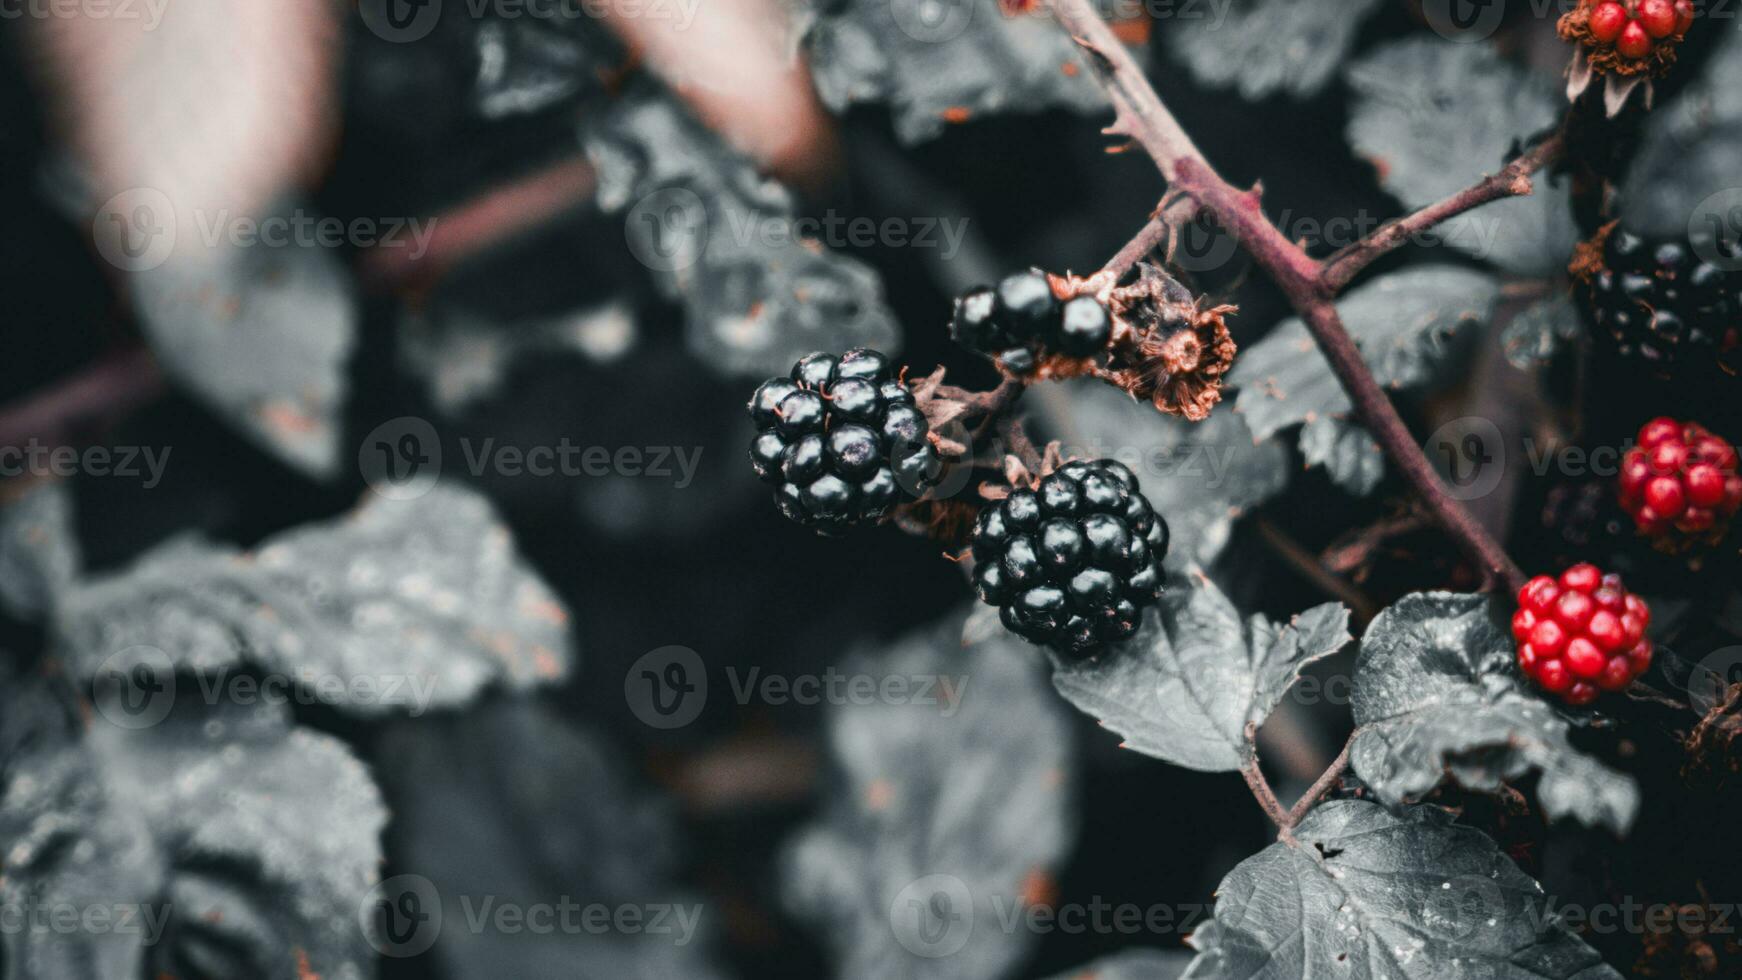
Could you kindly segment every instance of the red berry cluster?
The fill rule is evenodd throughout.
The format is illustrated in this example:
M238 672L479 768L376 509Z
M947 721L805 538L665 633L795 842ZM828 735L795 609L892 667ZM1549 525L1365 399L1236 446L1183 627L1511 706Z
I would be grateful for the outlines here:
M1633 517L1641 534L1659 538L1721 535L1742 504L1742 475L1738 475L1738 454L1732 444L1697 424L1661 417L1648 422L1638 433L1636 446L1624 456L1620 478L1620 504Z
M1599 4L1589 17L1588 26L1591 38L1602 46L1612 45L1622 57L1635 60L1647 57L1658 43L1667 38L1684 36L1696 17L1692 0L1629 0L1625 3L1609 0Z
M1518 663L1522 670L1544 689L1575 705L1589 704L1602 691L1622 691L1649 668L1654 648L1644 634L1650 620L1649 608L1643 599L1626 591L1618 574L1603 575L1596 566L1586 563L1568 568L1559 579L1541 575L1528 582L1518 595L1519 609L1512 619L1513 634L1518 643Z

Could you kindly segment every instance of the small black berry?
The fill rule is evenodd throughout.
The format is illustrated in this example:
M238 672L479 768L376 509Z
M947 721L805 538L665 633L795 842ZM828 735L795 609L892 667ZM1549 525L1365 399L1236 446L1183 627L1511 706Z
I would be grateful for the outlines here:
M1049 332L1059 313L1059 303L1045 274L1039 270L1031 270L1013 274L1002 280L996 289L996 307L994 318L1011 338L1019 342L1042 338Z
M989 287L979 287L957 297L951 328L953 339L967 347L977 350L993 350L1013 342L996 319L997 302L996 293Z
M1062 353L1079 357L1091 355L1105 347L1111 337L1112 321L1107 309L1092 296L1077 296L1064 304L1059 319L1056 339L1051 342Z
M1137 632L1143 610L1158 600L1162 585L1162 561L1168 545L1167 525L1138 492L1135 476L1125 467L1111 460L1071 461L1043 479L1036 490L1016 489L1001 501L987 505L976 520L972 537L976 590L983 602L999 607L1004 626L1024 638L1074 656L1088 655L1103 644L1129 638Z
M1006 351L999 356L1000 363L1005 370L1014 375L1023 376L1032 374L1038 366L1036 357L1032 351L1024 347L1017 347Z
M776 502L783 516L826 533L884 519L891 507L905 499L920 496L937 483L943 464L929 440L929 428L903 381L891 376L889 359L874 350L856 349L838 357L817 352L800 359L787 378L772 379L759 386L746 408L758 431L750 446L751 463L760 479L775 485Z

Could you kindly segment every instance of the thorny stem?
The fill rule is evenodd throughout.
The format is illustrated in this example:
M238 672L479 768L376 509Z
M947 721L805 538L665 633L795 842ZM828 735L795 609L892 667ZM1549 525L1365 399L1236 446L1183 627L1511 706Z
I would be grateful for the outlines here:
M1249 721L1245 728L1245 755L1239 770L1249 788L1268 817L1278 829L1280 838L1293 844L1292 826L1289 813L1284 810L1260 768L1255 747L1257 725Z
M1335 787L1349 767L1351 749L1355 734L1351 734L1339 754L1325 771L1299 799L1287 814L1288 826L1292 828L1298 825L1318 802Z
M1217 174L1159 98L1138 65L1087 0L1047 0L1057 17L1087 54L1117 113L1107 133L1131 137L1146 149L1172 190L1190 195L1245 247L1256 263L1267 271L1305 322L1370 431L1421 496L1429 510L1491 581L1497 580L1516 590L1525 578L1500 545L1449 492L1366 365L1333 304L1333 291L1325 285L1324 266L1287 238L1262 212L1259 190L1237 190Z

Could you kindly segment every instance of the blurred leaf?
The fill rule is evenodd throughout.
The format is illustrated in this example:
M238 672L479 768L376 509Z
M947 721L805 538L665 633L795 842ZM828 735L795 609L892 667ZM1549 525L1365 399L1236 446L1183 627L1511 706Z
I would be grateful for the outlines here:
M76 579L83 563L73 519L71 496L67 483L56 480L26 486L23 496L10 503L0 514L0 602L13 616L32 621L51 611L58 595Z
M1128 465L1139 478L1144 494L1169 523L1172 538L1166 564L1172 570L1214 562L1228 542L1236 517L1283 491L1289 479L1287 452L1273 441L1256 442L1241 415L1223 409L1199 424L1161 414L1112 387L1095 381L1048 387L1046 406L1050 428L1067 457L1114 458Z
M1170 578L1159 609L1150 611L1138 636L1091 659L1075 662L1058 660L1053 682L1066 699L1124 739L1123 747L1201 772L1237 770L1246 758L1245 725L1262 724L1306 666L1338 651L1352 639L1348 631L1349 610L1335 602L1304 611L1284 626L1255 614L1243 627L1237 610L1216 585L1194 567L1184 576Z
M308 242L279 247L239 247L225 242L201 253L172 255L165 265L132 273L129 282L145 335L168 373L230 423L271 452L310 475L334 478L343 462L340 444L347 362L354 346L359 314L351 280L332 250Z
M377 764L396 814L392 835L400 872L433 885L444 922L430 956L452 977L607 977L634 980L679 977L707 980L723 976L710 961L715 905L704 906L672 885L679 859L675 814L629 782L625 768L600 738L572 726L531 700L501 699L443 718L396 722L382 735ZM503 907L529 909L567 902L580 907L636 908L645 913L642 933L598 932L558 919L548 933L490 928L465 928L466 922Z
M1500 294L1500 284L1489 275L1446 265L1411 268L1380 278L1350 292L1337 304L1345 325L1379 384L1393 392L1433 387L1449 367L1452 336L1469 324L1486 322L1492 315ZM1257 439L1265 440L1288 426L1328 417L1346 421L1345 432L1328 432L1323 428L1302 433L1302 449L1310 462L1328 458L1327 435L1338 435L1337 442L1367 433L1347 421L1354 407L1299 317L1287 319L1258 342L1244 348L1229 378L1239 389L1235 404ZM1359 455L1348 460L1354 468L1339 482L1357 488L1366 477L1361 472Z
M1382 449L1366 429L1334 416L1319 416L1307 422L1301 432L1300 447L1308 467L1324 465L1333 483L1358 496L1368 496L1377 486L1385 474L1385 460Z
M1351 48L1358 31L1379 0L1230 0L1222 4L1178 4L1162 22L1172 56L1185 63L1200 82L1215 87L1236 87L1242 97L1252 102L1280 92L1302 99L1317 94L1332 79Z
M1584 334L1585 328L1582 316L1569 295L1563 292L1557 293L1532 305L1513 318L1503 331L1502 342L1507 359L1516 369L1527 370L1546 362L1559 350Z
M1705 67L1702 78L1646 118L1636 154L1621 194L1621 215L1625 226L1637 233L1658 237L1683 236L1692 228L1710 233L1708 221L1714 217L1721 222L1727 238L1742 233L1742 220L1735 209L1742 207L1742 178L1735 163L1742 154L1742 38L1731 31Z
M828 746L839 777L820 820L790 842L783 870L783 895L793 913L812 921L835 953L838 976L985 979L1007 976L1038 937L1030 931L998 928L1050 887L1074 838L1072 738L1065 712L1048 690L1036 656L1005 633L962 647L962 620L954 617L946 626L903 639L885 658L856 658L840 669L847 675L903 679L936 678L935 704L889 700L841 705L829 717Z
M9 841L0 895L10 908L42 907L108 916L114 928L75 931L24 929L5 936L3 965L7 976L75 980L94 977L239 976L299 980L315 975L343 980L373 976L375 963L356 914L383 858L378 837L387 815L364 768L339 741L292 727L284 706L207 703L181 697L163 720L149 727L125 728L111 720L128 718L114 700L104 700L88 725L69 711L58 726L39 724L22 733L8 717L0 810L0 838ZM55 700L43 684L0 688L9 701L1 717Z
M604 91L606 73L628 59L620 44L590 16L551 18L527 16L480 21L473 39L477 61L472 97L480 116L493 120L538 113L585 95Z
M1344 980L1467 977L1527 980L1619 980L1620 976L1556 916L1542 889L1479 831L1453 824L1444 810L1417 806L1395 815L1367 801L1343 800L1320 804L1294 831L1297 843L1276 843L1238 865L1218 886L1215 918L1192 934L1189 942L1201 952L1185 975L1189 980L1279 980L1314 975L1330 963Z
M1052 980L1178 980L1193 958L1189 952L1170 950L1128 949L1102 958L1056 976Z
M1566 109L1555 78L1536 74L1502 60L1489 45L1416 38L1388 43L1348 68L1348 79L1356 94L1348 134L1356 152L1374 162L1384 187L1409 208L1420 208L1440 200L1499 170L1516 152L1517 144L1553 124ZM1505 272L1526 276L1554 276L1563 272L1579 236L1567 194L1539 173L1533 195L1492 203L1444 223L1432 233L1434 239L1490 262Z
M583 140L600 178L597 199L604 211L623 214L630 250L651 272L662 290L685 305L690 349L704 365L726 374L763 377L787 371L798 357L814 350L843 350L862 344L892 353L900 337L876 272L857 260L799 238L794 229L795 201L782 185L759 176L752 163L698 123L666 93L644 90L622 98L583 128Z
M250 555L192 542L158 548L125 573L92 582L66 597L59 612L58 635L79 674L89 677L106 658L134 647L154 648L181 669L209 675L247 664L294 683L323 702L367 716L462 705L493 683L517 690L562 678L569 667L570 636L564 607L516 552L508 531L482 496L448 483L410 501L372 498L343 520L290 531L268 540Z
M455 308L411 312L400 323L401 350L408 370L424 379L431 400L445 413L458 416L479 400L496 394L508 379L511 368L532 355L571 352L605 364L618 359L634 345L639 330L632 311L622 302L615 301L561 315L521 319L505 322Z
M1624 835L1640 806L1638 789L1628 777L1575 750L1567 739L1568 724L1544 702L1524 690L1513 665L1515 643L1490 602L1481 596L1446 593L1416 593L1403 598L1376 617L1362 639L1351 705L1357 729L1351 752L1352 767L1380 800L1393 806L1422 797L1448 779L1475 791L1492 791L1535 770L1542 772L1536 791L1544 812L1551 818L1568 816Z
M942 135L946 123L1010 112L1032 113L1057 106L1089 115L1106 111L1107 105L1073 41L1049 15L1009 13L995 0L794 0L794 25L820 97L831 110L841 114L856 103L887 103L899 138L908 145Z

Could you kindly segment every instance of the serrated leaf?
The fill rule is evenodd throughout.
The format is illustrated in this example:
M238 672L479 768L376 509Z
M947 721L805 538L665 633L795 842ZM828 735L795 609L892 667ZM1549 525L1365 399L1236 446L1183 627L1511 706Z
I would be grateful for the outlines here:
M795 201L786 187L758 175L752 162L693 119L668 93L646 90L621 98L583 128L583 141L599 177L597 201L607 213L623 213L630 251L649 269L660 289L685 305L689 346L702 363L728 374L763 377L784 372L805 352L867 346L892 353L901 336L875 271L855 259L802 239L794 229Z
M381 738L377 768L397 816L390 833L402 872L430 883L448 926L440 930L429 953L447 976L685 978L716 980L724 975L713 962L712 934L723 926L714 905L704 905L674 885L682 855L675 812L657 797L634 785L627 768L604 738L567 723L547 706L521 699L497 699L455 716L392 723ZM646 930L599 933L578 923L543 931L455 928L468 917L507 909L559 908L563 902L640 910ZM390 903L404 893L382 894Z
M59 480L28 487L20 498L10 503L0 515L0 603L15 616L34 621L51 610L57 596L73 582L82 567L82 556L73 521L72 505L67 484Z
M1489 320L1499 297L1499 283L1490 275L1450 266L1411 268L1382 278L1351 292L1337 304L1345 325L1379 384L1392 391L1420 390L1433 384L1447 365L1454 335L1467 326ZM1300 318L1290 318L1241 353L1229 378L1240 389L1235 404L1257 439L1267 439L1283 428L1324 416L1347 417L1353 407Z
M1038 659L1007 634L962 647L962 618L954 617L942 627L906 637L884 658L855 658L842 670L852 676L940 678L935 705L916 700L845 704L830 712L828 752L840 777L823 817L790 841L783 862L783 896L794 913L815 923L835 955L838 976L985 979L1007 975L1037 938L1031 931L997 928L1025 907L1032 882L1056 874L1074 838L1072 739L1067 717L1046 684Z
M247 664L297 685L321 701L368 717L463 705L491 684L518 690L563 677L570 663L567 614L555 596L516 552L508 532L484 498L458 485L440 485L415 500L370 499L344 520L287 531L245 555L207 545L183 543L154 550L127 572L81 586L63 601L55 628L75 672L89 677L107 657L138 646L157 650L178 668L210 676Z
M400 324L401 351L408 369L423 379L433 402L449 415L458 415L477 402L498 392L515 364L530 356L569 352L605 363L617 358L633 346L639 329L631 310L623 302L613 301L562 315L502 322L459 309L412 312Z
M1113 387L1095 382L1080 382L1063 387L1068 396L1046 407L1065 456L1118 459L1137 475L1144 494L1169 523L1172 536L1166 565L1171 569L1214 563L1228 542L1235 518L1284 490L1289 478L1287 452L1273 441L1255 441L1243 418L1233 412L1218 411L1199 424L1162 415Z
M1124 747L1199 771L1236 771L1246 758L1245 725L1261 724L1308 665L1338 651L1350 640L1347 609L1336 602L1315 607L1280 625L1256 614L1243 627L1236 607L1196 568L1170 579L1158 609L1150 611L1138 636L1087 661L1057 661L1053 682L1066 699L1124 739Z
M1584 321L1568 294L1558 292L1521 311L1506 326L1502 334L1502 343L1507 360L1520 370L1527 370L1548 361L1561 349L1585 333Z
M1357 153L1374 161L1384 187L1411 209L1432 204L1499 170L1514 154L1517 144L1553 124L1566 108L1555 80L1508 63L1489 45L1414 38L1388 43L1349 67L1347 77L1357 96L1351 111L1349 138ZM1517 276L1551 276L1563 272L1579 236L1566 191L1553 185L1546 174L1538 174L1533 195L1496 202L1443 223L1433 237Z
M378 837L387 815L364 767L336 739L294 728L284 705L206 704L183 698L154 726L126 729L112 721L123 709L105 700L88 727L69 713L63 725L38 727L22 744L10 737L0 805L0 838L9 841L0 894L9 907L61 907L110 916L117 928L82 930L70 936L55 930L23 930L3 942L5 975L53 980L182 974L300 980L311 975L350 980L373 976L375 963L356 914L383 858ZM13 695L41 701L55 696L35 685Z
M1300 438L1300 448L1308 466L1324 466L1334 483L1353 494L1364 496L1371 494L1385 474L1385 459L1381 447L1365 428L1334 416L1319 416L1307 422L1303 427Z
M1178 980L1192 960L1192 955L1184 951L1133 949L1107 956L1057 976L1052 980Z
M882 103L890 106L898 139L910 144L939 136L948 122L1008 112L1030 113L1057 106L1083 113L1103 113L1107 105L1074 43L1052 18L1035 13L1009 13L995 0L892 0L795 0L793 21L820 98L833 112L843 112L856 103Z
M1550 818L1568 816L1624 835L1636 815L1640 798L1632 779L1575 750L1567 739L1568 724L1544 702L1524 690L1513 665L1515 644L1493 604L1482 596L1447 593L1416 593L1403 598L1376 617L1361 641L1351 706L1357 729L1351 749L1352 767L1380 800L1393 805L1420 798L1448 778L1472 790L1491 791L1532 771L1539 771L1538 800Z
M1171 54L1187 65L1199 82L1218 87L1234 86L1250 102L1280 92L1298 98L1314 96L1334 77L1364 21L1378 5L1378 0L1231 0L1222 4L1178 4L1163 23Z
M338 474L347 362L354 346L359 314L352 282L333 250L304 241L283 247L236 247L225 242L192 255L177 254L162 266L133 273L128 281L144 333L167 373L232 425L268 451L310 475L328 479Z
M1619 980L1619 975L1556 916L1541 888L1479 831L1453 824L1445 811L1419 805L1395 814L1366 801L1338 800L1317 806L1293 831L1298 844L1276 843L1238 865L1219 885L1214 919L1189 937L1200 953L1184 976L1190 980L1283 980L1316 975L1332 965L1342 980L1441 980L1448 977L1481 977L1490 980Z
M1691 228L1710 233L1710 220L1717 219L1727 239L1742 233L1742 222L1734 209L1742 206L1742 179L1735 162L1742 157L1742 38L1731 32L1707 64L1700 80L1647 117L1621 196L1621 217L1627 228L1641 234L1666 237L1687 235Z

